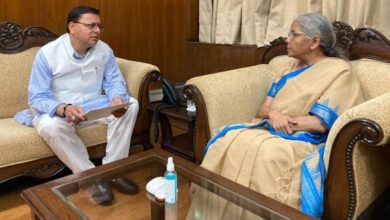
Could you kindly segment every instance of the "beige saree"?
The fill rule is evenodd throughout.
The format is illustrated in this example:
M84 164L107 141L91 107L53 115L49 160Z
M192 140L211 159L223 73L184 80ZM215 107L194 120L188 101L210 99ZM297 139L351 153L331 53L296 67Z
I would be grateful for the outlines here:
M247 128L228 131L223 137L217 139L209 148L201 166L234 181L295 208L300 210L301 204L301 191L302 163L306 157L317 150L317 144L298 140L290 140L271 134L267 128ZM293 117L310 115L314 105L325 106L338 115L362 101L362 95L358 81L351 72L348 63L338 58L326 58L315 64L298 75L289 79L276 95L270 108ZM326 119L329 115L325 112L315 112ZM335 122L322 120L329 128ZM280 69L290 69L294 63L290 63ZM238 211L239 219L246 215ZM214 217L224 215L213 213ZM207 204L203 202L197 205L201 206Z

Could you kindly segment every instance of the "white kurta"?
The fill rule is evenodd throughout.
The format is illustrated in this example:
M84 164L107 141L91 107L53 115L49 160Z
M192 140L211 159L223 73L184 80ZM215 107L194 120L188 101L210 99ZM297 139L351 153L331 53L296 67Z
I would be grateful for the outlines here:
M75 53L70 41L68 34L64 34L56 40L44 46L41 49L47 62L44 69L49 69L51 76L50 85L40 85L44 87L49 86L52 100L62 103L69 103L80 105L100 99L102 96L103 83L106 65L110 57L111 50L108 45L100 41L93 47L89 49L87 54L81 59L74 56ZM103 164L111 162L128 156L129 152L131 137L135 123L139 108L137 100L130 97L130 102L134 102L129 107L125 115L119 118L112 116L93 121L82 122L77 126L72 126L67 123L65 118L54 116L47 113L36 115L33 121L33 125L37 128L38 133L46 142L54 152L74 173L93 168L94 164L90 161L86 147L75 132L78 126L94 123L108 124L106 155L103 159ZM126 87L122 78L123 83L114 85Z

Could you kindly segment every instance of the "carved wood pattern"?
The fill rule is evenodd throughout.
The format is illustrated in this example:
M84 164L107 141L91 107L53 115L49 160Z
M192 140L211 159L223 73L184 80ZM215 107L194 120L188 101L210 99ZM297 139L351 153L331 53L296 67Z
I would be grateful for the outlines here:
M19 24L9 21L0 23L0 53L4 53L9 54L19 52L35 46L41 46L57 38L57 36L53 33L44 28L40 27L30 27L23 29Z
M385 39L387 37L385 37L381 34L372 29L368 28L360 28L359 30L358 28L355 34L355 37L359 39L357 40L363 41L368 43L372 40L376 40L381 41Z
M390 62L390 53L387 51L390 51L390 41L383 35L379 32L373 29L369 28L360 28L353 31L353 43L350 49L350 57L349 55L350 60L355 60L365 58L377 60L383 62Z
M260 61L262 61L259 63L269 63L269 62L273 57L287 54L287 48L286 37L280 37L270 42L270 45L268 45L264 46L265 50L265 51L263 54L263 56Z
M46 179L54 176L60 172L65 169L65 165L61 162L56 162L58 163L44 165L44 166L37 167L28 171L24 172L24 175L36 178Z
M379 32L373 29L369 28L361 28L354 30L349 24L342 22L333 22L334 29L337 39L336 45L343 51L347 59L354 60L363 58L367 58L377 60L384 62L390 62L390 53L387 52L390 51L390 41L383 35ZM273 57L287 54L286 49L286 38L280 37L270 42L270 45L264 46L265 51L261 59L261 63L268 63Z
M279 37L270 42L270 46L273 47L281 45L287 45L286 40L288 38L284 37Z
M337 40L336 45L337 46L344 49L346 51L348 51L353 43L353 29L349 24L342 22L337 21L332 23L334 32L335 32Z
M10 22L0 23L0 47L6 49L11 50L15 49L19 47L23 44L23 39L22 34L21 34L23 29L20 25Z

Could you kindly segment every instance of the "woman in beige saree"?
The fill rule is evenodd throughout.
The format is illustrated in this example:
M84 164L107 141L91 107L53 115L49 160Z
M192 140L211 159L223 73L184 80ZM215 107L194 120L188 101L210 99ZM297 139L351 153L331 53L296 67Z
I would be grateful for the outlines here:
M291 206L297 209L301 209L301 189L303 185L302 180L302 165L307 157L306 167L317 165L321 159L318 149L322 146L333 123L344 111L362 101L362 95L358 81L351 72L348 63L337 57L337 52L334 47L336 38L333 32L331 23L323 16L318 14L306 14L298 16L294 21L287 38L287 55L292 58L279 68L283 76L274 82L266 98L258 111L258 117L252 120L252 123L228 126L218 132L216 136L211 140L206 148L207 152L201 166L247 187ZM310 207L303 211L313 216L320 217L322 207L321 198L316 198L314 208ZM318 176L314 177L313 186L321 194L321 183L324 177ZM213 218L226 216L227 207L221 209L220 213L212 213ZM249 214L240 212L240 219ZM313 202L309 198L304 207L311 206L306 204ZM306 170L310 174L319 175L321 174ZM314 162L309 160L314 158Z

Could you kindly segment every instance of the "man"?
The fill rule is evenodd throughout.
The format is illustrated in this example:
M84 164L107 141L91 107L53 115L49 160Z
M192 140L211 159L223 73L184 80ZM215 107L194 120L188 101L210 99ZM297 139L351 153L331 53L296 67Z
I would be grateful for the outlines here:
M87 6L81 6L72 9L68 14L67 23L67 32L56 40L42 47L36 55L31 74L28 92L30 107L37 112L33 120L34 127L59 158L75 173L95 167L90 160L85 146L75 132L77 126L95 123L103 123L108 125L106 155L103 159L103 164L109 163L128 156L131 136L138 111L138 102L127 94L126 84L115 61L113 53L110 47L100 40L100 35L103 30L98 10ZM120 176L109 183L105 182L94 183L88 187L89 192L97 204L107 205L111 204L112 196L110 185L122 193L133 194L138 193L138 186L130 180ZM84 116L89 110L98 108L118 105L126 102L132 102L128 109L124 108L115 111L111 116L93 121L89 121ZM103 89L106 95L102 95Z

